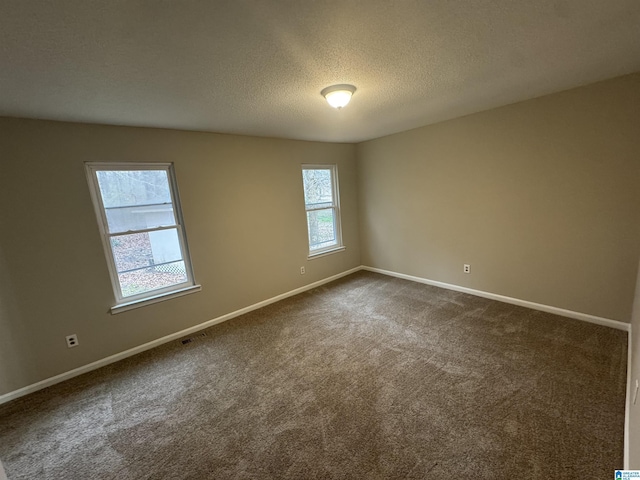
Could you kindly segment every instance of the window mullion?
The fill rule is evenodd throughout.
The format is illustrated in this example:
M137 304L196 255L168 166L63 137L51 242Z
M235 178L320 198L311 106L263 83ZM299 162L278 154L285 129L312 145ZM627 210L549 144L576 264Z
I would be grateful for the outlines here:
M331 203L331 204L320 207L307 207L305 204L305 208L307 212L317 211L330 209L335 208L335 203Z
M173 225L156 227L136 230L130 230L122 232L106 232L108 237L113 237L133 234L137 234L150 232L167 230L174 229L179 229L182 227L178 224Z

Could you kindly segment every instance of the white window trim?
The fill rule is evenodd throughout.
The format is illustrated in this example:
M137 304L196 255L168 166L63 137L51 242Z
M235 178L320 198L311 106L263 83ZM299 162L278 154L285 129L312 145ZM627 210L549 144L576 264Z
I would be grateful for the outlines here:
M303 183L303 200L304 204L306 229L307 234L308 254L307 258L310 260L316 258L343 251L347 248L343 245L342 235L341 220L340 199L338 175L338 169L336 164L302 164L301 173L305 170L312 170L316 169L325 170L330 170L332 179L333 207L325 207L314 209L307 209L306 201L304 195L304 180ZM307 212L315 210L324 210L328 208L334 209L334 226L335 230L336 244L325 247L319 249L311 250L310 246L308 219Z
M201 285L195 285L162 294L160 294L134 301L123 303L113 306L110 310L112 314L116 314L156 303L178 297L201 291Z
M201 286L195 283L183 219L174 167L172 163L111 162L107 163L99 162L85 162L85 169L89 185L90 192L95 211L116 303L111 309L112 314L118 313L161 301L196 292L201 290ZM100 191L96 172L105 170L165 170L169 181L171 198L177 225L170 227L176 229L180 241L181 251L187 277L185 282L131 296L123 297L115 263L110 242L111 237L128 233L123 231L113 235L108 230L108 224L105 210ZM136 233L140 231L157 231L167 229L168 227L158 227L156 228L136 230Z
M307 257L308 260L312 260L317 258L326 256L346 250L346 246L342 245L343 246L337 246L327 247L328 249L327 250L323 250L315 254L315 250L313 254L310 253Z

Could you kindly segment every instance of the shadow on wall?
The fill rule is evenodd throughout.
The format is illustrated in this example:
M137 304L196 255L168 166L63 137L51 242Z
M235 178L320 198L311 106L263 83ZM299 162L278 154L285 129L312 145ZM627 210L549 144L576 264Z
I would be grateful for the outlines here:
M25 379L32 378L29 374L28 358L33 358L30 352L27 333L20 315L12 286L11 277L7 267L4 251L0 245L0 395L13 391L25 384ZM0 480L5 479L0 468Z

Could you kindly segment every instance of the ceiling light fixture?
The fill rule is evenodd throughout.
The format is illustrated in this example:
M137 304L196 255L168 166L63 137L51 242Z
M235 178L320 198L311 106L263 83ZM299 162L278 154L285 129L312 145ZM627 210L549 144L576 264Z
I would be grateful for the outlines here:
M327 87L321 91L321 95L325 97L328 103L333 107L339 109L347 105L356 89L356 86L345 84L340 84Z

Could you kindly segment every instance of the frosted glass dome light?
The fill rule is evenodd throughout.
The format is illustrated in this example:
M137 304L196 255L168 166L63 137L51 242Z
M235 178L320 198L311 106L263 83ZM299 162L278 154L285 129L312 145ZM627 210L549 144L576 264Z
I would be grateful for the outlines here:
M333 107L339 109L347 105L350 101L352 96L356 89L353 85L342 84L340 85L334 85L326 88L321 91L321 95L325 97L328 103Z

